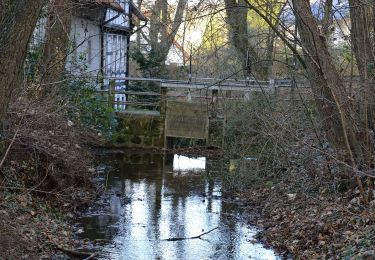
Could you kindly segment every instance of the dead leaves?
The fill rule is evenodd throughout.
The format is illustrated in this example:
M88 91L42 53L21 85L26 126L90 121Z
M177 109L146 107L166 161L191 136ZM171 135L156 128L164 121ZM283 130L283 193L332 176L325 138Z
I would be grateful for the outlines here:
M297 258L308 259L334 259L348 257L349 259L357 257L370 259L374 259L375 229L375 218L373 212L370 208L364 209L357 194L350 192L336 196L327 189L322 193L318 188L316 193L290 192L294 183L288 179L273 182L279 183L270 188L255 186L251 188L246 195L249 205L263 205L261 210L255 211L249 206L249 209L254 216L252 222L263 229L261 239L281 253L286 255L291 254ZM294 176L296 182L299 178ZM302 187L307 190L306 186Z

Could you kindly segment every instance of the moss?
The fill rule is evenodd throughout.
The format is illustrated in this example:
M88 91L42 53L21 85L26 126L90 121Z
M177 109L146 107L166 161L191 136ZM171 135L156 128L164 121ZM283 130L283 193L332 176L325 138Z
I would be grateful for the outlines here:
M113 141L118 143L122 143L126 145L132 146L136 145L139 146L144 145L148 147L154 146L159 147L164 147L164 138L163 134L164 118L162 117L154 117L150 116L146 117L127 117L123 115L121 116L117 134L114 134Z
M209 133L208 144L214 146L221 147L223 142L224 120L210 120L209 125Z
M139 136L135 135L137 136L133 136L130 140L133 144L137 144L138 145L142 143L142 140Z
M117 136L115 141L118 143L124 143L126 140L125 136L120 134L118 135Z
M150 122L150 127L152 130L156 130L159 129L160 121L161 120L158 120L154 118L154 120L153 118Z
M152 136L157 136L155 137L159 136L160 136L160 135L162 131L163 130L159 128L156 128L152 129L150 133Z
M144 144L148 146L151 146L152 144L152 137L150 136L145 136L144 139Z
M159 137L161 138L154 138L153 141L153 146L156 147L162 147L160 148L164 147L164 137Z

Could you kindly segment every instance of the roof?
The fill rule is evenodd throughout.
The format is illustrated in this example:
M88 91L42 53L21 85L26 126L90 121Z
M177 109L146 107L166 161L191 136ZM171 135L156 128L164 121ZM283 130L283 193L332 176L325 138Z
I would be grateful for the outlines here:
M125 11L117 1L113 0L74 0L81 5L86 7L95 6L101 6L106 8L110 8L116 10L116 11L124 13Z
M117 11L122 12L122 13L125 12L125 11L117 1L111 0L95 0L95 1L97 4L112 8L113 9Z
M138 8L133 2L134 1L129 1L130 7L130 11L134 13L139 19L139 20L144 21L148 21L148 19Z
M118 1L114 0L75 0L78 2L83 4L92 5L98 5L115 10L121 13L125 13L125 11L122 7ZM146 16L141 12L133 2L134 1L129 0L130 12L131 12L137 16L139 20L143 21L147 21L148 20Z

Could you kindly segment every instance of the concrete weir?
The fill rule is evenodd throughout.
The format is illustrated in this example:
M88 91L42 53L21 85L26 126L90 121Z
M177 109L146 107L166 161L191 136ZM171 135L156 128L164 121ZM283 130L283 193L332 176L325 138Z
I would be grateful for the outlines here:
M221 147L222 143L224 120L216 118L214 119L209 119L209 112L207 106L202 103L196 103L176 101L168 101L165 108L162 108L160 113L156 111L146 111L126 112L118 113L119 126L117 132L114 137L114 142L119 146L131 148L166 148L167 143L166 139L167 137L199 139L206 140L207 145Z
M164 148L165 144L164 130L165 126L165 115L161 115L160 113L118 113L118 117L119 123L118 130L114 137L114 142L118 145L123 147L134 148Z
M142 78L109 78L113 84L99 93L108 93L111 106L125 108L118 112L119 127L112 140L116 146L132 148L167 148L167 137L198 139L205 140L208 146L222 147L225 125L225 102L248 102L254 94L259 93L282 100L290 98L293 88L290 80L281 80L259 81L255 80L235 81L228 79L221 80L213 79L195 79L191 82ZM121 80L130 81L136 81L147 86L150 82L159 86L159 91L126 91L116 90L117 84L122 84ZM125 101L114 101L113 95L122 94L127 96ZM284 89L291 91L285 93ZM147 97L144 101L141 97ZM145 107L149 107L148 111Z

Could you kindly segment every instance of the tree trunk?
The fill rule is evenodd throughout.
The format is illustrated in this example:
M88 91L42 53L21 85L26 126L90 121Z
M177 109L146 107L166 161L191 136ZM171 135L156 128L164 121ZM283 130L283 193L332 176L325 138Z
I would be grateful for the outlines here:
M31 1L27 0L1 0L0 3L0 84L0 122L2 121L5 115L9 101L14 92L19 88L23 78L23 67L26 56L28 44L36 24L41 9L45 1L43 0L35 0Z
M370 38L370 28L371 24L369 15L370 11L368 7L362 1L356 0L349 0L350 7L351 29L351 39L352 47L356 60L358 68L359 73L361 78L366 80L374 77L375 73L374 54L372 50L372 46Z
M151 77L157 77L161 76L164 64L167 58L169 51L173 44L175 40L178 31L183 21L184 14L187 4L187 0L179 0L177 4L176 11L173 21L170 21L170 17L168 11L169 8L167 0L157 0L154 5L152 11L152 15L150 19L150 23L149 44L151 46L151 50L148 59L151 64L151 69L150 71Z
M48 18L46 32L46 42L44 47L43 56L41 60L40 70L41 82L43 84L48 84L42 90L51 90L62 78L65 67L66 58L68 53L70 40L69 36L70 32L72 17L72 10L73 8L71 0L50 0L48 8Z
M340 154L345 158L346 162L354 168L358 167L361 168L365 167L364 156L364 151L368 148L364 146L362 140L358 138L360 132L352 110L352 106L347 94L341 77L334 64L333 59L328 50L325 37L321 34L316 20L312 14L309 2L304 0L293 0L293 5L300 35L307 62L307 73L322 120L323 126L327 136L337 149Z
M267 62L264 64L267 64L267 70L268 70L267 74L268 78L266 79L270 79L273 78L273 69L274 49L274 45L276 37L276 33L270 26L268 30L267 41L266 58ZM277 27L278 27L279 24L281 19L280 18L282 14L287 3L288 2L285 2L277 14L276 13L275 21L273 21L274 8L272 0L270 0L268 11L269 9L268 16L269 14L268 20Z
M350 7L351 29L351 37L352 49L354 53L359 74L363 91L362 90L362 95L358 95L361 99L360 104L360 108L362 116L361 120L366 127L375 128L374 124L375 106L374 102L375 100L375 87L372 82L375 77L375 60L373 51L374 43L373 37L371 36L372 28L371 18L374 18L370 15L373 10L363 2L356 0L349 0Z
M262 64L257 64L253 67L252 64L260 61L260 59L254 47L250 45L249 41L248 28L248 9L247 2L243 0L235 1L237 0L224 0L226 9L227 19L227 23L229 24L230 32L232 43L236 50L241 61L244 77L252 77L254 73L254 75L261 79L268 79L268 70L266 66L262 66Z
M342 157L345 163L351 166L351 169L345 169L349 172L356 173L356 170L368 170L366 154L369 154L369 147L365 140L361 127L353 110L352 105L345 90L343 80L336 68L327 46L325 37L321 34L316 20L312 13L310 3L305 0L293 0L293 5L303 49L305 53L307 62L307 73L321 117L324 129L329 139ZM368 204L368 198L365 192L360 178L356 176L357 183L361 192L364 202Z

